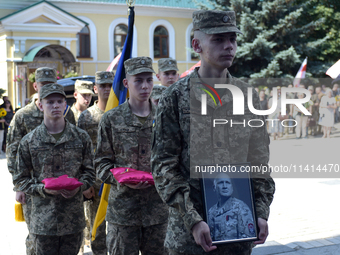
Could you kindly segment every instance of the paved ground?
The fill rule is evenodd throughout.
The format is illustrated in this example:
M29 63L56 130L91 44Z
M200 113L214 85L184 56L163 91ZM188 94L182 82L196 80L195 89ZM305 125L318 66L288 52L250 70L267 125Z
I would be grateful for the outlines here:
M322 166L327 165L329 171L329 164L340 165L339 155L340 135L340 126L338 123L332 132L331 139L322 139L321 135L314 137L310 136L309 139L295 139L293 134L275 141L271 139L271 157L270 164L275 166L292 164L305 166L309 165L309 172L304 172L301 178L294 178L294 174L286 174L287 178L275 178L276 190L269 220L269 230L270 234L265 245L260 245L254 249L253 254L257 255L282 254L296 255L304 254L317 255L324 254L331 255L340 254L340 222L339 217L340 205L336 196L340 191L340 172L327 173L323 172L322 178L309 178L314 175L311 171L313 165L315 170L319 164Z
M339 218L340 206L337 196L340 192L340 172L331 174L323 173L322 178L310 178L314 174L304 172L301 178L293 178L292 174L283 176L288 178L275 178L276 190L274 201L271 207L271 212L269 222L269 229L270 233L267 243L254 249L253 254L258 255L280 254L291 255L318 255L322 254L333 255L340 254L340 222ZM338 124L332 133L332 139L323 139L319 136L306 139L294 139L294 135L271 142L271 159L270 164L274 166L291 164L304 165L315 165L336 164L340 164L339 156L340 134L340 125ZM0 167L2 174L0 180L0 194L2 194L2 204L0 214L0 224L1 228L0 237L0 255L25 255L25 238L27 234L26 224L14 222L14 194L11 183L11 177L7 170L5 156L0 154Z

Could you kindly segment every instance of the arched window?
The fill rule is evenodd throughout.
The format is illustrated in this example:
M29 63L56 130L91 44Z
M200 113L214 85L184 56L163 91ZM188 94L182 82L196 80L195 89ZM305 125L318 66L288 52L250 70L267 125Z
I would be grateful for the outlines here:
M154 31L154 57L157 58L168 58L169 56L169 49L168 36L168 32L166 28L162 26L157 26Z
M120 24L116 26L114 30L114 49L115 57L120 53L121 53L127 36L128 28L125 24Z
M199 54L194 51L192 46L192 42L191 44L193 37L194 39L194 31L192 28L190 35L190 44L191 56L191 60L194 61L199 59Z
M86 26L77 34L78 48L79 52L78 53L78 57L91 57L90 38L90 31L88 27Z

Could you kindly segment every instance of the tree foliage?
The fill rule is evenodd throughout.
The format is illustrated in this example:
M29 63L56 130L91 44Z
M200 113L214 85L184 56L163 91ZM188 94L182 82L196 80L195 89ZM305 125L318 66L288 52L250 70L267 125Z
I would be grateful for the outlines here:
M297 4L304 4L307 15L302 19L302 22L306 23L310 22L314 20L322 19L322 24L317 28L313 32L310 37L314 39L325 37L327 38L322 46L322 50L320 55L318 56L318 60L323 61L327 61L336 62L340 57L340 35L339 31L340 27L340 0L311 0L309 1L297 0Z
M326 70L335 62L333 58L325 58L340 50L339 46L336 48L336 43L340 46L340 34L334 35L335 31L337 22L328 19L336 10L331 11L327 6L327 18L322 14L326 7L318 6L314 8L309 2L338 2L338 0L329 1L325 0L313 0L306 3L302 0L208 0L208 4L197 4L203 9L232 10L236 11L237 24L244 35L238 35L238 48L236 57L230 70L236 77L255 78L274 78L283 77L294 78L303 60L308 56L307 76L318 77L325 77ZM330 41L330 38L337 38L338 41ZM330 33L325 33L326 29L330 29ZM313 13L312 18L308 14ZM326 47L329 43L332 47ZM336 4L340 7L340 2Z

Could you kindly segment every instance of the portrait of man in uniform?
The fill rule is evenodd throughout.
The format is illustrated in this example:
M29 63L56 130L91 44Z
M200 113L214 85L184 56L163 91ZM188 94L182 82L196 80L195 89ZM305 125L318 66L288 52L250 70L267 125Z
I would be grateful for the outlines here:
M257 227L254 220L254 211L248 203L252 203L251 192L251 188L248 184L250 179L244 178L231 178L230 174L224 173L219 173L213 178L205 179L204 183L205 187L205 194L207 222L210 229L210 233L213 243L217 244L219 243L239 241L243 239L246 240L256 240L257 236L256 233Z

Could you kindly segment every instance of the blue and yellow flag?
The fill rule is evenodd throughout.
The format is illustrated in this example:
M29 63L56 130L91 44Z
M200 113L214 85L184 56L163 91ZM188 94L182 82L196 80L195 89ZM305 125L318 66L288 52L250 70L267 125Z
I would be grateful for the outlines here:
M105 112L109 110L118 106L126 101L128 91L124 86L122 81L125 77L124 61L131 58L133 39L134 12L134 7L129 5L129 11L128 32L121 55L116 72L114 80L108 101L106 107ZM92 232L92 241L95 240L96 231L99 226L105 219L108 204L108 200L110 189L110 185L104 184L101 197L100 204L98 208Z

